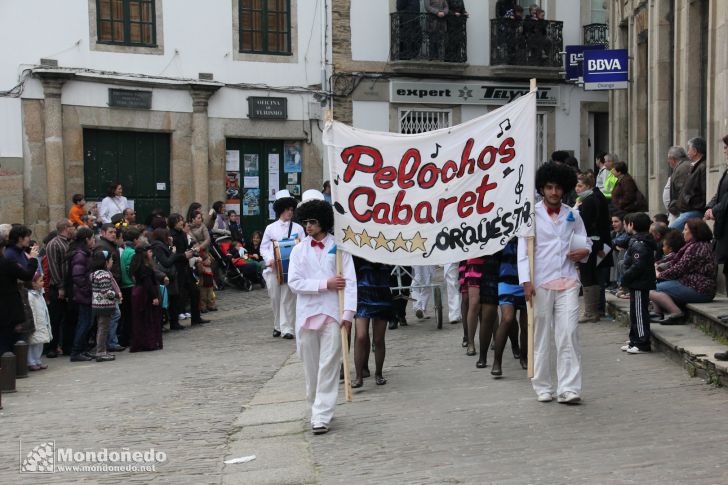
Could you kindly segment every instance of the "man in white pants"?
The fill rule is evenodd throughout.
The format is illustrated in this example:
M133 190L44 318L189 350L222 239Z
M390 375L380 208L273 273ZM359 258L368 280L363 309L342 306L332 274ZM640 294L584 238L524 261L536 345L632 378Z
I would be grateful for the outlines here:
M425 318L424 313L426 310L432 289L429 287L422 288L417 286L427 286L431 284L434 271L434 266L429 265L425 266L413 266L413 276L411 293L415 301L413 304L413 308L418 319L422 319Z
M578 298L580 285L576 262L586 262L591 250L591 240L587 237L585 228L579 213L561 202L563 194L571 191L576 183L576 175L569 166L553 162L541 165L536 174L536 190L543 196L543 200L535 205L535 232L534 277L531 281L527 249L527 238L520 238L518 250L518 269L520 282L524 287L525 297L534 304L534 374L532 385L540 402L552 402L555 389L552 381L550 355L551 335L555 339L557 358L557 400L561 403L577 403L581 401L582 381L581 358L578 335L579 302Z
M286 190L280 190L277 195L273 208L278 219L266 227L261 243L260 250L261 255L266 265L263 275L271 302L274 320L273 338L281 336L286 339L293 339L294 337L296 299L287 284L279 284L275 267L275 262L273 241L280 241L285 239L296 238L302 239L305 235L303 228L291 220L298 201Z
M459 263L450 263L443 266L447 294L449 322L452 324L460 323L461 319L461 297L459 283Z

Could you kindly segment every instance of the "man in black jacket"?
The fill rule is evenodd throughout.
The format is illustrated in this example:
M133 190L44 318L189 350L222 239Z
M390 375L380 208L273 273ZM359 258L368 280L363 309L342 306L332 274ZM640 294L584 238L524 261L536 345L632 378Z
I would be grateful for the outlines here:
M419 57L422 45L422 27L420 21L420 0L398 0L396 6L398 15L399 55L398 60L406 60L415 59Z
M706 169L707 165L705 157L706 149L706 143L704 139L697 137L689 140L687 146L688 146L687 155L691 161L688 175L680 193L677 208L681 215L668 226L672 229L682 230L685 223L688 219L696 217L702 217L706 208Z
M652 221L646 213L630 213L625 218L625 227L628 233L633 234L624 259L624 273L622 279L622 286L630 289L630 324L629 341L620 349L631 354L640 354L651 350L650 320L648 307L649 303L649 291L656 289L656 277L654 263L654 252L656 248L656 244L648 231Z
M184 302L184 295L189 296L191 311L191 324L196 325L210 322L201 318L199 305L200 299L199 289L195 283L188 260L195 256L196 248L191 247L188 241L187 235L184 231L185 222L183 216L179 214L173 213L168 217L168 225L173 244L177 254L185 254L186 259L175 262L176 267L178 287L180 294L180 301ZM183 312L183 308L173 310Z

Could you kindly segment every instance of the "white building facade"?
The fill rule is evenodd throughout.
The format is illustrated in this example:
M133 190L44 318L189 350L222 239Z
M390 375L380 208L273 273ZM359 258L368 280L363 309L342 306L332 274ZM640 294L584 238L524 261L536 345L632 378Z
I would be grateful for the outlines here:
M263 227L269 218L268 205L275 191L287 188L297 194L309 188L319 188L322 180L321 113L327 99L327 1L277 0L218 0L210 2L187 0L67 0L61 2L37 0L6 0L0 3L0 35L3 47L0 66L0 222L23 222L42 234L68 213L73 193L85 194L90 201L102 198L109 183L122 182L126 196L134 202L139 219L156 208L183 213L193 200L207 206L220 199L242 214L244 226L251 230Z

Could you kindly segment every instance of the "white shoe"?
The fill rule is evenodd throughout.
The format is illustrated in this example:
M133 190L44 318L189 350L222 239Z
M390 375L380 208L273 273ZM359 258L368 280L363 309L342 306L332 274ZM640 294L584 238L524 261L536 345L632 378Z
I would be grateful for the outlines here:
M418 308L415 312L416 317L421 320L422 319L424 319L424 314L423 310L419 309Z
M537 401L540 402L550 402L554 399L551 393L540 393L539 395L538 393Z
M626 343L626 344L621 347L620 348L621 351L625 351L625 352L629 350L630 346L629 342Z
M634 346L627 348L626 352L630 354L640 354L649 353L646 351L644 351L635 346Z
M178 315L178 320L186 320L184 319L188 318L186 314L184 313Z
M581 397L577 393L570 391L566 391L558 396L557 401L560 403L576 403L581 401Z

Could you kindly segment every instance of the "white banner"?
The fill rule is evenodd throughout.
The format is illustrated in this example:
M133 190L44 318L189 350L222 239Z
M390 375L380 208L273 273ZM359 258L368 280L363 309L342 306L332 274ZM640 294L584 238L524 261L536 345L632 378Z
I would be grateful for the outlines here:
M328 122L322 140L327 145L335 213L335 236L337 244L346 251L371 261L399 265L426 265L450 263L498 252L514 237L533 234L531 213L534 203L536 112L536 93L529 93L495 111L457 126L416 135L406 135L359 130L337 122Z

